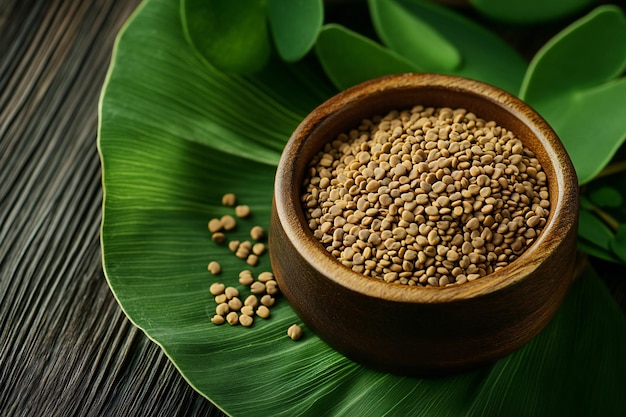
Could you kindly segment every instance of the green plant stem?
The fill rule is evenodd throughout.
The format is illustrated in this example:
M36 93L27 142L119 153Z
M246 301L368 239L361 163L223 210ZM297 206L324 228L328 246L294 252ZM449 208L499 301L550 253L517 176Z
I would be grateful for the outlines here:
M592 211L610 227L613 231L613 232L617 232L617 230L619 227L620 223L612 216L600 208L594 205L591 208Z

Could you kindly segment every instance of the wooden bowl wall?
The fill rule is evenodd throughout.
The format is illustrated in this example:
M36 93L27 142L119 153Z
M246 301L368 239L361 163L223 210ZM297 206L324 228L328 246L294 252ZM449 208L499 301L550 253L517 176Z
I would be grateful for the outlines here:
M283 293L305 324L331 346L353 360L383 371L414 375L441 374L467 369L493 361L519 348L542 330L556 311L572 281L575 262L578 203L578 184L572 164L557 136L544 120L522 101L492 86L463 78L432 74L404 74L372 80L340 93L315 109L296 129L285 148L277 170L270 233L271 260L274 273ZM347 131L365 118L384 114L393 109L402 110L418 104L436 107L465 108L486 120L493 120L515 133L536 155L547 175L551 206L548 220L539 238L519 258L503 269L471 282L442 288L416 287L392 284L357 273L342 265L317 241L308 227L300 201L305 170L313 155L340 133Z

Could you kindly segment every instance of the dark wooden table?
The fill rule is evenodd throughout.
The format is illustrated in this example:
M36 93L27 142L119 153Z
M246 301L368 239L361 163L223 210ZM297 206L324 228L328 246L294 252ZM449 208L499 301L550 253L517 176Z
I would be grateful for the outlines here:
M121 26L138 4L140 0L0 0L0 416L221 416L220 411L188 386L158 347L128 321L109 290L102 271L99 235L102 196L100 166L96 145L98 99L110 59L114 39ZM620 267L606 283L622 306L626 307L624 268Z
M100 166L96 145L98 99L110 59L115 35L140 1L133 0L0 0L0 416L218 416L223 414L188 386L158 347L127 320L108 287L102 271L99 235L102 196Z

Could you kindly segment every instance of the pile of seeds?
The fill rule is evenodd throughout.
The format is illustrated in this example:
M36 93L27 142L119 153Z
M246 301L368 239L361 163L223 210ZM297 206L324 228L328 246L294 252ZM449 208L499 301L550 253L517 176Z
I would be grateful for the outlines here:
M270 309L275 303L280 292L272 271L261 272L255 280L251 270L245 269L239 273L238 281L249 293L244 299L240 290L233 286L228 286L220 282L214 282L210 287L209 291L215 298L215 314L211 320L215 325L220 325L226 322L233 326L239 324L245 327L253 326L255 316L265 319L270 318ZM234 231L237 227L237 220L231 215L227 214L219 218L213 218L208 223L208 228L211 233L212 240L219 245L225 244L234 255L251 266L256 266L261 258L266 252L266 245L262 242L266 237L265 229L257 225L252 227L249 232L252 241L228 240L226 232ZM235 215L242 220L251 216L250 206L244 205L237 205L237 196L232 193L227 193L222 198L222 205L229 207L234 207ZM298 340L302 334L302 329L295 323L287 331L287 335L294 340ZM210 261L207 268L211 274L218 275L222 273L222 266L216 261Z
M238 258L243 259L251 266L256 266L259 260L259 256L263 255L266 250L265 243L259 242L265 238L265 231L263 227L257 225L250 228L250 237L258 243L254 244L247 240L242 242L235 240L228 241L228 247ZM224 232L234 230L237 226L237 220L231 215L227 214L219 218L213 218L208 223L208 228L212 235L212 240L219 244L225 243L227 239ZM251 211L248 205L237 205L237 198L235 194L231 193L227 193L222 198L222 205L230 207L235 207L235 213L238 218L246 218L250 216ZM213 273L219 273L221 267L216 262L212 262L209 266L209 270Z
M255 315L266 320L270 315L270 309L275 303L275 297L279 292L278 287L272 272L263 272L258 275L257 280L254 279L252 272L248 270L244 270L239 275L239 283L249 288L250 293L242 303L239 290L231 286L226 287L223 283L213 283L210 288L210 292L215 298L216 307L215 314L211 320L215 324L219 325L227 322L231 325L235 325L240 324L245 327L249 327L253 324Z
M363 120L358 127L330 142L313 158L303 184L302 203L310 229L327 250L344 265L357 272L392 283L427 286L446 286L471 281L503 268L521 255L538 237L548 218L550 206L546 175L534 154L513 133L491 121L487 122L464 109L415 107Z

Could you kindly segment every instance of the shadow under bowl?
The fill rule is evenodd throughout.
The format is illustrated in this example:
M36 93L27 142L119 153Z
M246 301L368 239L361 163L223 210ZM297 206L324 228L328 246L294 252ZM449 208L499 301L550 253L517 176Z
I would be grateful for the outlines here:
M557 135L538 114L522 101L495 87L465 78L434 74L403 74L380 78L358 85L333 97L311 112L294 132L283 152L276 175L270 230L271 264L281 291L306 325L333 348L355 361L382 371L412 375L432 375L456 372L492 362L516 350L535 336L547 325L565 296L574 276L578 206L578 184L573 166ZM464 108L515 133L516 137L535 153L548 179L550 213L544 228L536 241L517 259L504 268L471 282L445 287L419 287L393 284L355 272L344 266L324 248L309 229L301 203L302 185L310 160L327 143L358 125L362 119L416 106Z

